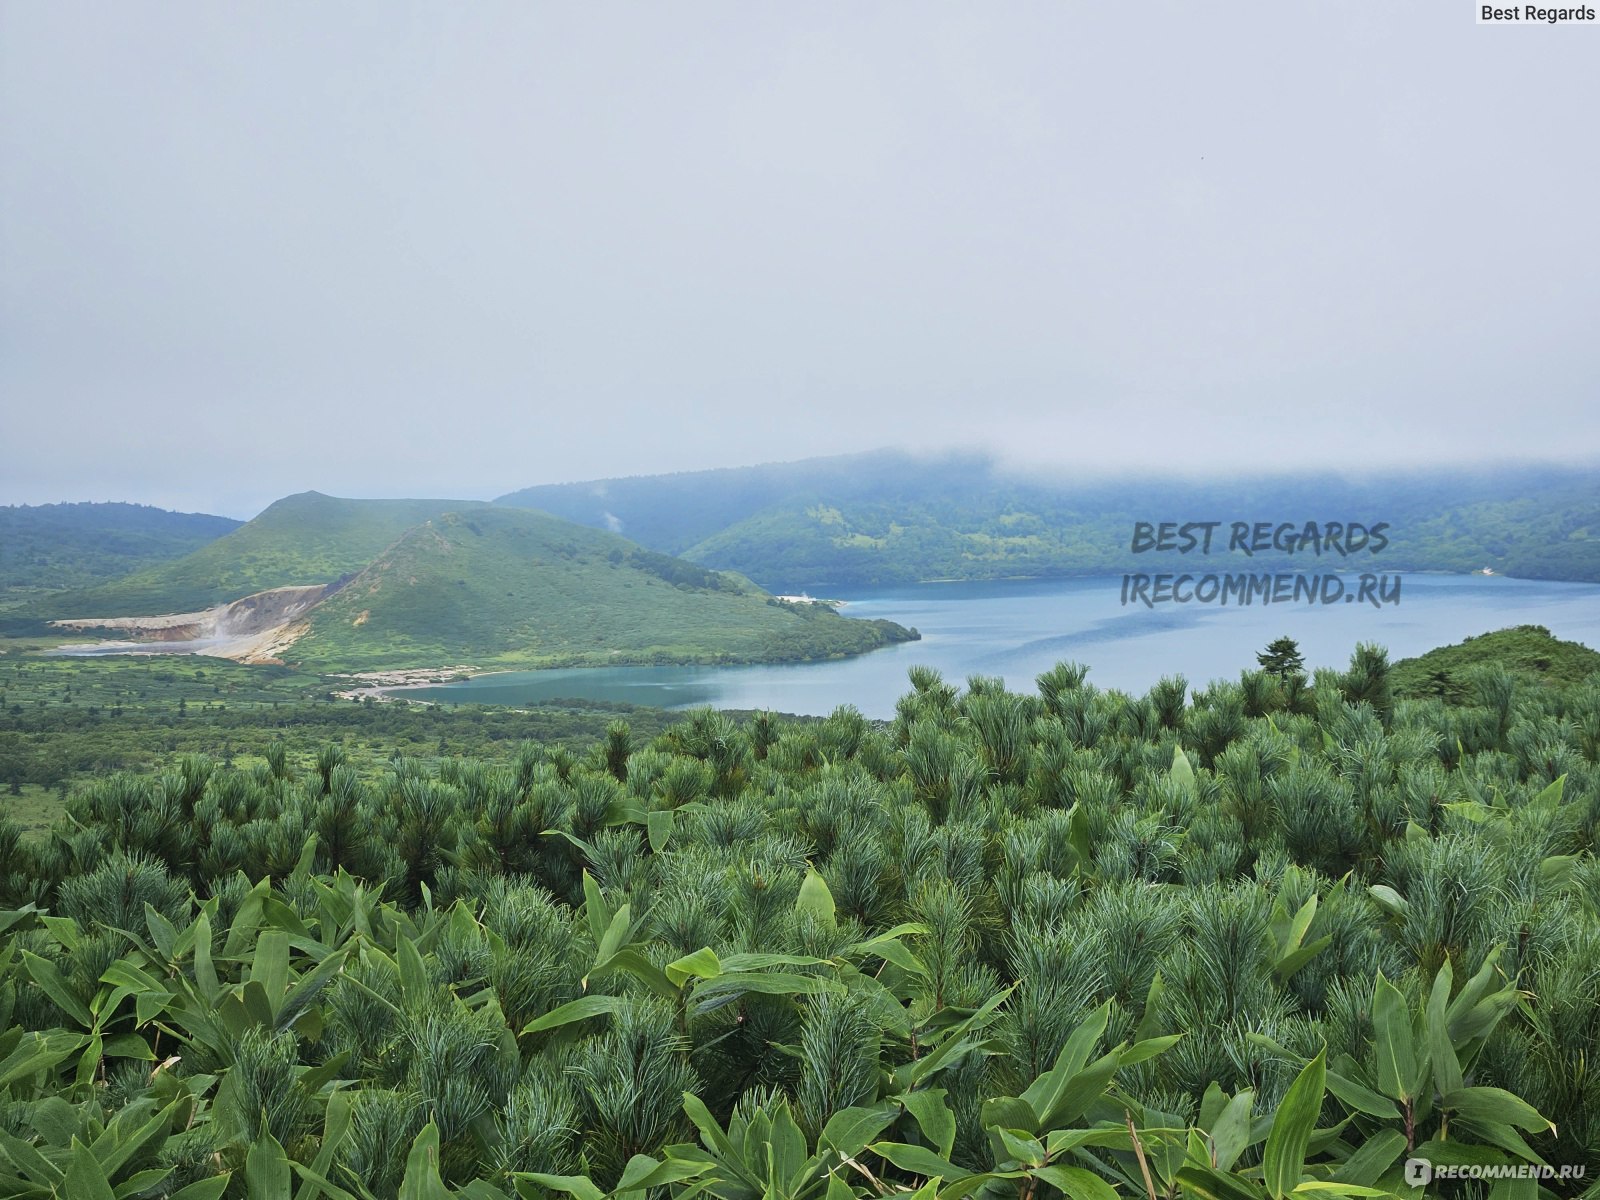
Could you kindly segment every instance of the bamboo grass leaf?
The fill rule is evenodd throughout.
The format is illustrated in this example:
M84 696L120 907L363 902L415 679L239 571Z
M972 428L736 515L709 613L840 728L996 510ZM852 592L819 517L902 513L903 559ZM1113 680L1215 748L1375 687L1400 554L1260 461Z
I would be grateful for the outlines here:
M870 1142L893 1123L899 1112L899 1107L889 1101L872 1106L855 1106L841 1109L830 1116L820 1135L819 1144L832 1148L843 1158L855 1157Z
M1372 1007L1377 1067L1377 1088L1384 1095L1403 1102L1414 1098L1413 1090L1418 1067L1410 1013L1404 997L1397 988L1380 974L1376 983Z
M543 1032L599 1016L618 1013L626 1004L626 1000L620 997L604 995L588 995L563 1004L528 1023L522 1030L523 1035Z
M956 1132L956 1118L946 1102L946 1092L942 1089L930 1089L904 1093L898 1098L916 1121L922 1133L936 1149L941 1157L948 1159L952 1151Z
M1277 1200L1295 1189L1302 1181L1307 1149L1316 1120L1321 1110L1325 1089L1325 1051L1321 1051L1300 1073L1287 1092L1274 1117L1263 1156L1263 1178L1269 1193Z
M1038 1178L1058 1189L1070 1200L1118 1200L1118 1193L1106 1180L1085 1168L1072 1166L1052 1165L1038 1168L1031 1173Z
M834 899L825 881L814 869L808 869L795 902L796 915L808 915L830 927L836 924Z
M246 1193L249 1200L289 1200L291 1177L289 1161L281 1144L269 1134L250 1144L246 1157L245 1166Z
M87 1145L74 1138L71 1148L68 1163L62 1182L63 1193L74 1200L116 1200L105 1170Z

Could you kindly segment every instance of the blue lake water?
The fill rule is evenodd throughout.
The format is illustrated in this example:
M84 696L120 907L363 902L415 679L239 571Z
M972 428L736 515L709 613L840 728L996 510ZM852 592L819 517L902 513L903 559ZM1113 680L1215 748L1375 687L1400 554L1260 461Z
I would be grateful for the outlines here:
M407 697L441 702L519 705L569 696L672 708L706 706L824 715L843 703L853 704L869 717L891 718L896 700L908 690L907 669L925 663L959 684L970 674L1003 677L1013 690L1032 691L1036 677L1063 659L1089 664L1089 682L1141 693L1166 674L1183 674L1194 687L1256 666L1255 654L1274 638L1285 634L1298 640L1308 667L1345 667L1358 641L1385 644L1394 660L1482 633L1519 624L1542 624L1558 637L1600 648L1600 585L1517 580L1500 577L1405 575L1398 604L1377 608L1364 602L1238 606L1168 604L1153 608L1121 604L1121 577L1070 580L927 584L841 594L846 616L889 619L919 629L923 639L847 660L782 666L696 667L628 667L500 673L453 684L406 690Z

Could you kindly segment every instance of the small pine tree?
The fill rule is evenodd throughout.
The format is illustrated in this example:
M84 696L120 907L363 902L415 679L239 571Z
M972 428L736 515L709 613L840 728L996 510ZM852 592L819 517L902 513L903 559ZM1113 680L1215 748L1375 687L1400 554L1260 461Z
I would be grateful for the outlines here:
M1285 680L1292 675L1304 675L1304 659L1295 640L1284 635L1270 643L1263 652L1257 654L1257 662L1263 670L1281 680Z

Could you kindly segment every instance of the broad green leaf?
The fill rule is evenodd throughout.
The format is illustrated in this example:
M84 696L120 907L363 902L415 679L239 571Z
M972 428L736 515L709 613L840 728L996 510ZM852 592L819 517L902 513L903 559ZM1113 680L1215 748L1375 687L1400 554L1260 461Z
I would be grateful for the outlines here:
M292 1164L302 1183L295 1196L295 1200L318 1200L324 1196L331 1200L353 1200L348 1192L329 1183L326 1179L353 1121L354 1101L350 1091L339 1090L331 1093L327 1099L323 1132L317 1154L309 1168L297 1163Z
M1148 1038L1137 1042L1119 1054L1119 1066L1131 1066L1155 1057L1169 1050L1184 1038L1185 1034L1173 1034L1159 1037Z
M773 966L818 966L829 965L832 960L813 956L770 953L739 953L730 955L721 960L721 968L723 972L764 970Z
M669 980L680 987L689 978L712 979L717 977L723 969L714 951L707 946L690 954L679 958L667 964L664 969Z
M522 1030L524 1035L542 1032L595 1017L619 1012L627 1005L624 998L605 995L588 995L563 1004L528 1023Z
M1046 1165L1049 1155L1044 1145L1036 1138L1021 1131L1014 1131L996 1127L990 1130L991 1134L998 1139L1010 1160L1024 1169L1031 1169Z
M898 1098L916 1121L923 1135L937 1150L941 1157L948 1158L952 1152L956 1129L956 1120L946 1101L946 1092L942 1089L909 1091Z
M1172 764L1169 775L1172 781L1186 797L1193 798L1196 784L1193 768L1180 745L1175 745Z
M1206 1165L1189 1162L1174 1177L1185 1195L1193 1195L1205 1200L1260 1200L1260 1192L1230 1173L1221 1172Z
M1327 1074L1326 1081L1327 1090L1352 1111L1391 1120L1399 1120L1402 1114L1394 1101L1350 1079L1345 1075L1329 1070Z
M868 1148L901 1169L929 1178L937 1177L950 1181L966 1173L939 1155L924 1147L892 1142L876 1142Z
M1389 1170L1406 1150L1406 1138L1400 1130L1386 1129L1369 1136L1334 1172L1334 1178L1341 1182L1372 1186Z
M647 1155L639 1154L630 1158L614 1191L618 1193L640 1191L661 1187L703 1174L707 1169L708 1164L687 1162L670 1158L663 1162Z
M124 1115L133 1119L140 1110L131 1106L110 1123L102 1134L89 1147L108 1176L114 1176L148 1145L154 1141L157 1148L162 1144L179 1108L184 1102L178 1099L132 1127L134 1120L123 1120Z
M1392 915L1397 916L1403 916L1409 911L1409 903L1396 891L1387 885L1375 884L1368 887L1369 893L1381 908Z
M47 1033L30 1032L23 1034L11 1051L0 1063L0 1088L17 1081L55 1066L79 1051L89 1041L85 1035L68 1031L52 1031Z
M823 924L832 927L835 923L835 904L832 894L823 878L813 869L809 868L801 885L795 904L795 914L800 915L809 915Z
M692 1093L684 1092L683 1103L685 1112L700 1133L707 1148L727 1161L735 1161L740 1157L738 1150L702 1101Z
M1307 1180L1296 1187L1293 1193L1301 1195L1337 1195L1357 1197L1393 1197L1393 1192L1373 1187L1339 1182L1335 1181Z
M1118 1200L1118 1193L1107 1181L1085 1168L1070 1166L1053 1165L1038 1168L1032 1172L1038 1178L1058 1189L1070 1200Z
M69 1161L62 1183L64 1195L75 1200L116 1200L104 1170L90 1148L75 1138L72 1143Z
M23 950L21 956L23 965L34 982L49 998L71 1018L87 1029L94 1026L95 1021L87 1006L76 996L55 964L27 950Z
M441 1178L439 1168L439 1131L434 1122L429 1121L414 1139L407 1157L405 1173L398 1194L398 1200L450 1200L450 1195Z
M297 979L287 990L278 1003L274 1026L279 1030L288 1029L312 1004L316 998L335 976L342 973L350 951L346 948L329 954L311 971Z
M1452 968L1447 957L1436 975L1430 993L1425 1016L1425 1043L1432 1065L1435 1087L1441 1092L1455 1091L1463 1086L1463 1073L1449 1032L1448 1005L1452 984Z
M402 934L397 937L395 956L403 997L413 1002L418 1002L432 991L432 986L427 968L420 952L412 939Z
M652 852L659 854L666 849L674 829L675 813L670 809L649 811L646 818L647 838Z
M214 1001L220 990L220 984L214 968L211 952L211 927L208 915L202 912L196 920L193 965L195 981L202 997L208 1001Z
M1023 1093L1022 1099L1027 1102L1041 1121L1057 1106L1070 1079L1081 1070L1105 1029L1110 1016L1110 1002L1107 1001L1076 1028L1064 1044L1052 1069L1039 1076Z
M246 1193L249 1200L289 1200L291 1179L289 1163L283 1148L272 1136L268 1135L262 1139L252 1143L247 1153L245 1167Z
M287 989L289 970L289 934L281 929L269 929L260 935L251 964L248 978L261 984L269 1000L275 1008Z
M171 1195L168 1200L220 1200L227 1189L232 1177L231 1172L215 1177L198 1181L190 1184Z
M769 1164L769 1178L771 1183L787 1189L808 1175L807 1162L808 1141L805 1135L794 1120L788 1105L779 1105L772 1116L766 1144Z
M1102 1096L1122 1061L1122 1053L1113 1050L1073 1075L1055 1095L1049 1107L1039 1116L1046 1127L1060 1127L1079 1118Z
M1308 1142L1322 1106L1325 1089L1325 1050L1320 1052L1300 1073L1287 1092L1274 1117L1263 1156L1263 1180L1270 1194L1277 1200L1295 1189L1302 1179Z
M1280 981L1287 980L1319 953L1332 943L1332 935L1325 935L1312 942L1295 950L1279 959L1274 965L1274 971Z
M1512 1125L1531 1132L1554 1131L1556 1126L1547 1120L1532 1106L1509 1091L1495 1087L1465 1087L1442 1093L1439 1098L1440 1107L1481 1128L1496 1123Z
M782 972L725 972L715 978L701 982L693 988L692 997L697 1011L704 1012L749 993L772 995L806 995L843 990L842 985L835 981L815 976L806 976Z
M602 892L598 884L586 870L582 873L582 885L585 898L585 916L593 943L598 947L602 942L605 932L611 921L611 911L606 903Z
M1038 1116L1027 1102L1018 1097L1001 1097L984 1100L980 1108L980 1122L986 1128L996 1126L1035 1133L1040 1133Z
M82 942L82 937L76 921L72 918L58 917L43 913L39 913L39 922L61 946L70 951L78 950Z
M1407 1101L1414 1097L1413 1087L1418 1070L1410 1012L1403 994L1380 974L1374 990L1373 1015L1378 1091L1396 1100Z
M593 967L586 979L598 977L614 971L624 971L638 979L657 995L674 1002L679 1000L679 989L663 971L633 947L625 947Z
M1231 1170L1241 1154L1251 1143L1252 1112L1255 1095L1254 1089L1244 1089L1230 1099L1212 1124L1210 1130L1211 1152L1215 1160L1214 1165L1222 1171Z
M613 915L599 943L595 960L597 964L609 960L624 946L629 942L632 930L631 913L631 906L625 902Z
M605 1194L586 1176L562 1176L542 1173L528 1172L515 1175L519 1193L526 1197L534 1197L538 1193L522 1187L522 1181L527 1181L549 1190L568 1194L579 1200L605 1200Z
M1154 975L1147 994L1140 1021L1134 1036L1135 1043L1151 1040L1160 1035L1159 1018L1165 987L1162 975L1158 969Z
M1538 874L1541 887L1548 889L1559 889L1566 886L1572 877L1574 869L1582 859L1580 855L1554 855L1545 857L1539 865Z
M854 1157L870 1142L893 1123L898 1114L898 1107L888 1102L869 1107L849 1107L835 1112L824 1126L818 1144L833 1148L843 1157Z
M1566 775L1563 774L1548 785L1531 801L1529 807L1549 812L1559 808L1562 802Z

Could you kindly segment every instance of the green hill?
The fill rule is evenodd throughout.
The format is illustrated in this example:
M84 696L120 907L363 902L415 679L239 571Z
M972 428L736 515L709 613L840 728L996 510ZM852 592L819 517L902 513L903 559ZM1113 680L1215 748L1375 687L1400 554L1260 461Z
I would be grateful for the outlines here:
M360 500L331 497L312 491L284 497L242 526L181 559L150 568L108 584L54 599L49 606L51 616L140 616L201 610L271 587L329 583L361 570L409 529L444 512L472 508L472 502L443 500Z
M1600 652L1578 643L1557 639L1544 626L1524 625L1466 638L1462 643L1433 649L1417 657L1400 660L1393 667L1393 686L1400 694L1416 696L1436 695L1455 700L1468 692L1471 673L1475 668L1501 666L1530 683L1564 685L1576 683L1600 672Z
M24 591L88 588L153 564L176 560L239 528L242 522L221 516L173 512L149 506L123 503L66 503L34 506L0 506L0 597Z
M478 507L444 514L411 530L311 613L309 630L282 655L303 666L325 670L467 665L502 667L696 662L795 661L855 654L914 636L896 624L844 618L825 606L790 604L776 600L738 576L711 571L639 547L621 537L526 510Z

